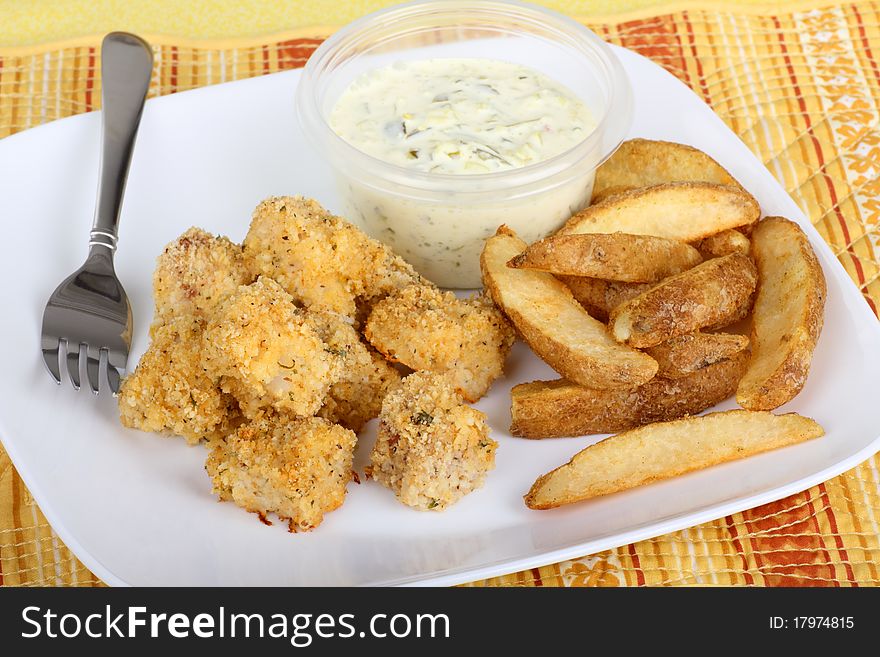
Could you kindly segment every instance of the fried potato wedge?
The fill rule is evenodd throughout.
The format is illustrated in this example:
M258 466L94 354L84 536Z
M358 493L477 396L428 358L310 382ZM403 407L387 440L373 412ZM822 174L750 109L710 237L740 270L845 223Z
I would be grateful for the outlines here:
M739 253L707 261L681 274L669 278L638 296L614 308L609 315L609 327L615 339L624 344L640 348L649 347L707 326L721 324L728 319L733 320L752 296L757 282L757 271L750 258Z
M637 138L623 142L613 155L597 169L592 195L592 203L627 190L670 182L707 182L740 187L739 183L717 162L707 154L688 145L665 141Z
M659 367L658 376L674 379L684 377L715 363L730 358L749 347L749 338L743 335L720 333L705 333L700 330L674 338L644 351L658 362Z
M567 285L575 298L587 311L591 316L603 322L607 321L609 313L619 304L634 298L652 287L653 283L631 283L608 281L596 278L558 275L557 278Z
M686 376L674 379L658 376L638 388L597 390L580 386L565 380L539 381L517 385L511 390L511 435L535 439L617 432L653 422L670 420L701 412L732 396L748 362L748 353L743 351L727 359L705 367Z
M741 188L702 182L673 182L631 190L606 199L573 215L557 234L602 233L620 232L661 237L691 243L724 230L754 223L760 217L760 209L756 200Z
M506 265L509 260L525 250L526 244L505 226L501 226L495 236L487 240L481 255L481 266L483 281L494 301L507 316L536 353L560 374L577 383L597 388L632 387L644 383L653 377L658 367L656 362L645 354L615 342L603 324L590 316L577 302L568 288L550 274L536 271L512 269Z
M822 269L806 236L797 224L779 216L763 219L755 228L752 238L752 252L757 265L760 283L753 310L752 355L750 363L737 391L737 402L745 408L753 410L771 410L787 402L799 393L807 379L814 350L823 326L826 283Z
M750 243L748 238L742 233L734 229L728 229L705 238L694 245L705 259L709 259L735 253L746 254L750 254Z
M592 277L605 280L629 282L655 282L687 270L702 262L702 257L696 248L684 243L659 237L618 233L605 234L590 234L554 235L534 243L507 264L513 268L545 271L555 274Z
M774 415L768 412L732 410L649 425L625 432L588 447L575 455L568 463L538 478L525 497L526 506L533 509L547 509L636 487L714 465L797 443L824 435L822 427L813 420L796 414Z

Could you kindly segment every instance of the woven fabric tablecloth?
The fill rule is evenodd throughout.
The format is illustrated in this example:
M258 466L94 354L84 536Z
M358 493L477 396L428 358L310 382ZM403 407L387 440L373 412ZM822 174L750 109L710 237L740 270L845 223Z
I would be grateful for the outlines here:
M834 4L825 3L733 8L706 4L664 9L666 13L583 19L603 38L647 56L689 85L757 153L826 239L876 315L880 299L880 31L880 5L873 2ZM675 533L574 560L475 583L480 586L761 585L868 585L880 583L880 461L876 456L843 475L780 501ZM0 137L55 119L96 109L100 103L99 36L62 44L0 48ZM200 86L300 67L332 28L313 28L291 33L234 42L190 42L146 35L156 47L156 68L150 95L170 94ZM0 447L0 585L101 585L97 578L75 558L50 527L6 455Z

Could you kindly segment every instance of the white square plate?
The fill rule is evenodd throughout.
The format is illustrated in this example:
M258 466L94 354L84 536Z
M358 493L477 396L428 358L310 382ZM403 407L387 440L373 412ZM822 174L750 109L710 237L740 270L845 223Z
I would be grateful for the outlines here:
M765 213L796 219L808 233L829 280L825 329L818 346L810 379L802 393L781 411L796 411L817 419L828 433L821 439L626 492L551 511L528 511L520 498L538 475L561 463L598 437L532 441L509 437L509 388L517 382L556 376L520 343L512 353L506 375L477 406L487 412L494 437L500 442L496 467L482 488L442 514L418 513L398 503L389 491L372 482L349 486L348 500L312 533L289 535L281 523L269 528L231 504L217 504L203 469L205 449L187 447L183 441L122 429L113 399L54 385L44 370L38 347L41 311L49 293L84 257L97 177L99 114L81 114L0 141L0 212L6 237L1 261L3 374L0 380L0 436L15 465L57 533L93 572L110 584L155 585L268 585L453 584L559 561L697 524L792 494L853 467L880 448L880 420L876 397L880 384L880 327L853 283L799 209L745 145L683 84L645 58L616 48L636 90L633 134L694 144L717 158L758 198ZM129 182L117 260L119 275L132 299L136 327L131 366L145 349L152 305L150 285L154 261L164 245L192 224L242 239L253 207L267 195L302 193L339 208L330 173L307 145L294 115L293 94L300 72L292 71L151 100L147 105ZM362 468L374 435L362 438L355 466Z

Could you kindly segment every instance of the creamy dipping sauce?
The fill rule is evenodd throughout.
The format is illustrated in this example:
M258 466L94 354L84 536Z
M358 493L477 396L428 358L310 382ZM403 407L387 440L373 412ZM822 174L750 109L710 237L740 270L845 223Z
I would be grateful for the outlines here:
M339 98L330 117L331 128L346 141L368 154L387 162L425 172L453 174L480 174L517 168L540 162L563 152L582 140L595 126L589 110L569 89L533 69L502 61L478 59L434 59L404 62L366 72L356 79Z
M405 188L383 191L354 177L340 176L346 216L395 250L428 278L443 287L470 288L481 286L479 258L484 242L504 222L529 243L555 231L570 215L587 205L597 162L593 154L564 166L570 177L527 195L512 194L516 181L487 179L483 187L473 175L510 171L540 163L568 151L595 130L595 121L589 109L570 89L535 70L518 64L488 59L425 59L398 63L361 73L341 94L329 116L329 125L339 136L364 153L388 163L424 173L448 174L475 182L482 191L463 200L454 181L440 184L430 200L419 194L409 194Z

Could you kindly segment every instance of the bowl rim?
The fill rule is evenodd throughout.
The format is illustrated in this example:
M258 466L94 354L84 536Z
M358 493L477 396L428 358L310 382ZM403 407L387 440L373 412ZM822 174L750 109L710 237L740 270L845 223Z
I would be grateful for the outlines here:
M326 39L313 53L305 65L296 93L297 116L307 137L334 166L343 169L354 167L369 173L369 177L391 183L396 187L406 187L429 191L454 188L460 193L471 191L479 193L495 186L509 188L541 183L571 172L551 186L560 185L581 174L576 165L601 146L608 118L613 114L618 114L618 135L592 166L592 171L613 153L624 137L632 118L632 93L628 78L617 57L603 40L582 24L562 14L541 6L515 0L415 0L370 13L350 23ZM427 172L416 170L375 157L351 144L333 130L320 108L315 86L322 73L319 69L336 56L341 49L374 30L429 14L442 15L466 9L471 16L476 12L511 13L556 32L564 34L577 45L591 50L599 61L588 63L608 80L608 97L604 114L596 118L596 127L582 139L564 151L536 163L495 172L468 174ZM338 151L340 155L333 156L332 150Z

